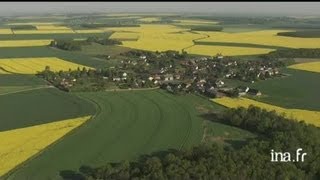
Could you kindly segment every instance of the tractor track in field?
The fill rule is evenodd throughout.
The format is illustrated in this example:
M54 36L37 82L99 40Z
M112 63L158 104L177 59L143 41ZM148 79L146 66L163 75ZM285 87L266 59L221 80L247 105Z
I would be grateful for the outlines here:
M37 87L26 89L15 91L5 93L1 93L0 96L5 95L13 94L23 92L31 91L41 89L55 88L52 86L40 86L38 87Z
M165 96L176 103L180 105L181 106L177 106L179 107L184 111L187 113L188 128L186 134L183 139L181 144L180 145L179 150L181 150L186 145L187 141L189 138L191 134L192 124L192 120L190 112L182 105L175 100L173 98L162 92L157 91L157 93L161 94Z
M144 143L142 150L146 149L143 147L147 147L152 141L155 136L159 131L160 129L160 125L162 121L163 123L163 120L164 116L163 111L160 105L154 100L144 95L135 93L137 95L142 97L150 102L155 105L156 109L157 108L159 112L159 117L160 117L156 125L156 127L152 134L149 136L148 140Z
M138 117L138 112L137 108L134 103L130 100L129 100L123 96L118 94L114 95L119 97L126 102L132 105L134 110L131 112L134 112L134 115L129 118L133 120L131 120L130 123L125 123L121 126L117 128L119 129L118 131L119 133L109 140L104 142L102 146L103 147L107 147L111 145L109 144L114 144L114 143L119 141L119 137L120 139L124 134L120 132L124 132L122 131L125 130L129 129L136 123L139 118ZM97 154L99 155L95 155L94 160L95 161L100 157L104 156L102 154L109 148L101 148Z
M99 102L94 100L89 97L83 97L86 99L97 105L99 109L99 113L93 118L91 119L93 120L97 118L99 118L99 116L103 113L103 109L106 109L104 108L103 108ZM102 148L95 154L94 153L94 157L92 157L91 156L90 161L96 161L94 160L98 158L96 157L101 157L101 153L102 155L103 153L104 148ZM114 111L113 110L113 108L112 103L106 99L102 99L108 104L109 108L109 112L108 112L110 116ZM99 127L99 124L94 124L96 125L92 125L92 128L96 129L98 125ZM109 142L107 143L102 143L102 145L104 147L106 147ZM103 98L99 95L98 97L99 97Z

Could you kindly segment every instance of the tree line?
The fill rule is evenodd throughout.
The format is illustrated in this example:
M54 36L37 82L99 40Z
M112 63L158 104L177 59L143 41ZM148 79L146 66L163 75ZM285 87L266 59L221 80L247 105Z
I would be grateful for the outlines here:
M262 57L266 59L270 59L287 58L319 58L320 56L320 48L300 48L298 49L279 49L277 50L261 56Z

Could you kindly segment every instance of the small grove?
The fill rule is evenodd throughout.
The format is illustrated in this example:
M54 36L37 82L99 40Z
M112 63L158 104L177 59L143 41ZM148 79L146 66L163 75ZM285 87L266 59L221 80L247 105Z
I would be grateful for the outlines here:
M78 171L66 170L60 171L60 176L64 179L75 179L79 180L92 179L320 179L320 141L319 137L320 133L320 129L312 125L307 125L303 122L297 122L278 115L274 112L270 112L251 105L248 109L243 108L229 109L220 114L212 114L208 115L210 120L241 128L252 132L256 134L256 138L248 139L246 143L240 147L234 146L223 146L216 144L208 144L204 143L187 150L175 150L143 156L138 161L134 162L106 163L106 165L99 167L81 166ZM274 151L295 153L297 148L302 148L304 152L308 153L307 157L304 162L270 162L271 159L270 152L272 148Z
M123 44L119 41L114 39L103 38L95 37L89 37L85 40L77 40L59 39L51 41L50 45L51 47L55 47L63 50L74 51L81 50L81 47L84 45L89 45L93 43L97 43L103 45L119 45Z

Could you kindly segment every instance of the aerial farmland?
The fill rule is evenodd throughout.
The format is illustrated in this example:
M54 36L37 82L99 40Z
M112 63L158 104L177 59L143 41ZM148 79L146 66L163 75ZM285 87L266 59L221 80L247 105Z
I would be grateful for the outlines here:
M199 12L195 13L134 12L106 12L76 13L44 13L40 15L0 15L0 180L38 180L51 179L74 180L109 179L238 179L265 179L316 179L320 178L320 94L320 16L253 16ZM276 164L270 161L270 150L294 152L301 147L308 155L304 162Z

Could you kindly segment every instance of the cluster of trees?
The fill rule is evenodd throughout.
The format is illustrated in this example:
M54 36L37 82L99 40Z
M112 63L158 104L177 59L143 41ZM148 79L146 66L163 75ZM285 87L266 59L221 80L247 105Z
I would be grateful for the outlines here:
M268 59L289 58L316 58L320 57L320 49L318 48L313 48L315 49L309 48L301 48L299 49L280 49L271 52L266 55L262 55L263 58Z
M75 179L79 180L92 179L182 179L186 180L191 179L320 179L320 129L302 122L297 122L278 115L274 112L268 112L260 108L251 106L247 109L242 108L226 110L224 113L217 115L212 115L212 120L224 123L251 131L257 134L257 138L249 139L247 143L239 147L227 146L223 146L215 144L202 144L186 150L174 150L141 157L137 162L130 162L126 161L118 163L109 163L104 166L99 167L81 166L78 171L67 170L59 172L62 178L70 180ZM302 148L308 155L304 162L271 162L271 157L270 153L271 149L281 152L289 152L294 153L297 148Z
M108 76L109 71L101 70L102 69L96 70L92 69L88 69L84 67L82 69L78 68L75 70L64 71L54 72L50 70L50 66L46 66L45 70L41 72L38 73L37 76L41 77L56 87L64 91L97 91L102 90L106 88L108 84L108 82L103 79L104 76Z
M85 45L89 45L94 42L102 45L121 45L122 43L123 42L113 39L104 38L94 37L89 37L85 40L81 40L63 39L59 39L51 41L50 45L51 47L55 47L63 50L74 51L81 50L82 46Z
M51 41L50 46L53 47L58 48L63 50L74 51L81 50L81 47L82 45L86 45L90 44L84 41L79 41L67 39L57 39L59 40L55 40Z
M192 27L191 30L194 31L222 31L223 29L223 27L221 26L194 26L196 27Z
M105 38L93 37L88 37L86 41L89 43L94 43L92 42L97 43L103 45L121 45L122 43L122 42L118 40Z
M186 51L183 51L181 54L179 51L169 50L161 52L157 51L155 52L140 50L133 50L123 53L119 54L121 55L131 57L139 57L144 56L148 59L151 60L156 58L158 59L165 58L169 58L181 60L182 60L189 56L188 55Z
M37 28L35 26L31 25L15 25L17 26L12 26L11 29L14 30L37 30Z
M320 36L320 31L318 30L302 30L298 31L284 32L282 32L277 33L277 35L282 36L296 37L311 38L319 38Z

